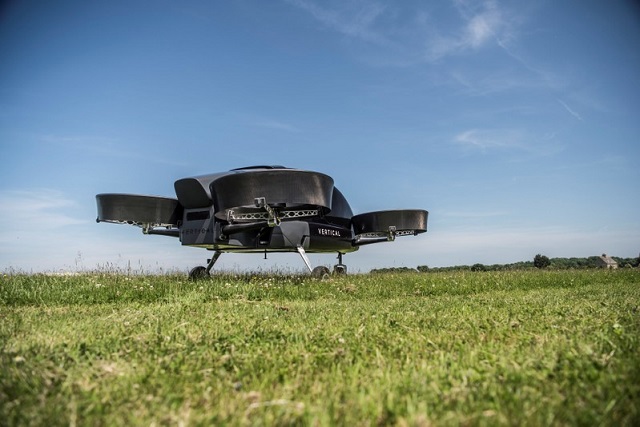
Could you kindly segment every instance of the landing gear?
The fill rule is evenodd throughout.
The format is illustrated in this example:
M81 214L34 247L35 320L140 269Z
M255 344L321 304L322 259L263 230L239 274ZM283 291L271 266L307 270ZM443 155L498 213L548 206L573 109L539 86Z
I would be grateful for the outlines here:
M189 273L189 279L194 281L199 280L206 278L210 276L210 272L216 262L222 253L221 251L216 251L213 257L208 261L208 265L206 267L202 266L198 266L193 268Z
M312 268L311 264L302 245L299 245L296 249L310 272L312 277L323 280L330 278L332 273L328 267L324 266L319 266ZM190 280L195 281L204 279L209 277L212 269L214 265L222 253L221 251L216 251L211 259L209 259L206 267L200 266L195 267L190 271L188 276ZM339 252L338 255L338 264L334 265L333 270L333 275L338 276L342 276L347 274L347 266L341 262L343 254Z
M209 276L209 275L206 270L206 267L202 266L197 266L192 269L189 273L189 279L193 281L195 281L203 279Z
M311 273L312 277L323 280L327 279L331 276L331 272L329 268L324 266L319 266L312 269L311 264L302 245L298 245L296 249L302 258L305 264ZM337 276L346 275L347 271L347 266L342 263L342 258L343 254L339 252L338 255L338 263L334 267L333 274Z
M347 267L346 265L342 263L342 258L343 254L339 252L338 255L338 262L339 263L334 266L333 274L337 276L347 275Z
M325 266L319 266L314 268L311 272L312 277L317 278L315 279L325 280L329 279L331 273L329 269Z
M312 274L313 276L313 272L318 268L316 266L316 269L312 269L310 261L306 254L306 253L302 245L298 245L296 248L298 253L299 253L305 264L309 270Z

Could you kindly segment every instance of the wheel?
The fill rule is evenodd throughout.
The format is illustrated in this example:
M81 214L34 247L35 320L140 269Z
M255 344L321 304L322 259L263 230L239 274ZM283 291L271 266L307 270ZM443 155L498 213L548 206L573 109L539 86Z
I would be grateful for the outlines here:
M192 269L189 273L189 279L194 281L203 279L209 276L204 266L197 266Z
M330 269L324 266L318 266L313 269L311 273L312 277L322 280L327 280L330 276Z
M333 274L337 276L342 276L347 274L347 266L344 264L338 264L334 266Z

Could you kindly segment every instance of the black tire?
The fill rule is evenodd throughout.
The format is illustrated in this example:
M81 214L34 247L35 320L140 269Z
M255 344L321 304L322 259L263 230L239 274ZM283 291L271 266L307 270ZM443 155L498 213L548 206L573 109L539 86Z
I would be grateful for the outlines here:
M193 281L201 280L209 277L209 275L206 270L206 267L202 266L197 266L192 269L189 273L189 279Z
M330 269L325 266L318 266L313 269L311 273L312 277L313 277L320 280L326 280L330 278L330 273L331 275Z
M347 266L343 264L338 264L334 266L333 274L337 276L345 276L347 273Z
M153 196L141 195L106 193L108 194L96 194L97 208L98 213L97 222L109 222L126 223L134 225L152 224L169 225L177 225L178 221L182 219L182 214L183 210L177 199Z

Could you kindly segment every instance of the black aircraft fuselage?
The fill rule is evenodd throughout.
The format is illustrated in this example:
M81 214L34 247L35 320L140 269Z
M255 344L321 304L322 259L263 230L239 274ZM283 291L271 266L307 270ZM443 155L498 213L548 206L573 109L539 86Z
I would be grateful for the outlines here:
M342 255L359 249L362 245L392 240L397 236L416 235L426 231L428 212L419 209L379 211L354 215L345 197L335 186L332 178L322 173L274 166L255 166L218 173L180 179L174 185L177 198L109 193L97 195L98 222L126 223L142 227L144 233L178 237L182 245L200 247L216 252L207 267L192 271L192 276L208 274L220 254L226 252L298 252L313 273L322 275L327 273L326 268L312 269L306 253L337 252L340 261L335 271L339 273L347 272L342 262Z

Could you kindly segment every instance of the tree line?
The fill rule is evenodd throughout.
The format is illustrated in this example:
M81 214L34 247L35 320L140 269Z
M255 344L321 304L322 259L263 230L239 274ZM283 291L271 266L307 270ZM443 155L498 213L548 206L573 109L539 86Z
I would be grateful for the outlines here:
M374 269L370 273L391 273L414 272L436 272L459 271L504 271L530 269L553 269L557 270L574 269L584 269L599 268L598 256L594 256L583 258L576 257L566 258L549 258L541 254L537 254L532 261L523 261L505 264L495 264L489 265L478 263L471 265L460 265L444 267L429 267L425 265L418 266L417 268L403 267L394 267ZM626 258L611 256L617 262L619 268L631 268L640 266L640 258Z

